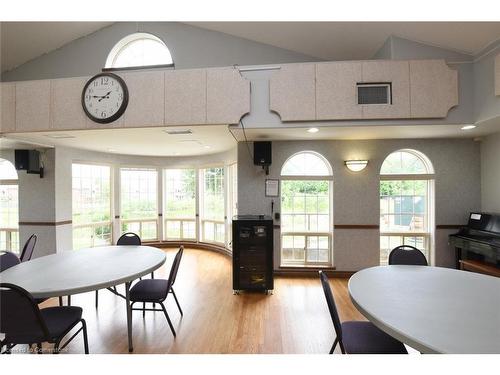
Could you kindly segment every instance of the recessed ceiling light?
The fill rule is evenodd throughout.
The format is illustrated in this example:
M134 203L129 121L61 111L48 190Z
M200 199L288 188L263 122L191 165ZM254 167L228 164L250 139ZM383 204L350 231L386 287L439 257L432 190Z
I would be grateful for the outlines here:
M46 134L45 137L47 137L55 139L63 139L76 138L75 136L67 134Z
M209 149L212 147L209 145L205 145L204 148Z
M461 126L461 130L471 130L477 127L475 126L477 125L466 125L462 127Z
M108 148L107 151L110 152L117 152L117 150L112 148Z
M179 152L175 152L174 155L177 156L181 154Z
M307 131L307 132L312 133L316 133L320 130L318 128L312 127L313 128L309 128Z

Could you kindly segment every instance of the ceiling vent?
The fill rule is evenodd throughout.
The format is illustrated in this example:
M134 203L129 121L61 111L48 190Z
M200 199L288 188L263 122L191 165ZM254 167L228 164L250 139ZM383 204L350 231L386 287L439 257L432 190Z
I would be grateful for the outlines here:
M45 137L47 137L55 139L65 139L76 138L75 136L67 134L46 134Z
M391 83L357 83L357 94L358 104L362 105L371 104L392 104L392 96Z
M188 135L192 134L192 131L189 129L186 129L182 130L165 130L163 131L170 135Z

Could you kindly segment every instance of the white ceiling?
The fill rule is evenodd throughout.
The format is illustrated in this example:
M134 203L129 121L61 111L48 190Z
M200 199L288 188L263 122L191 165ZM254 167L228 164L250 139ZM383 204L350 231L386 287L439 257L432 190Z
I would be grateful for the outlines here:
M237 36L302 53L319 59L332 60L367 59L371 57L391 34L469 54L475 54L491 43L500 38L500 22L328 22L188 22L188 24ZM1 22L1 72L9 70L26 62L58 48L74 40L85 36L111 24L111 22Z
M109 153L149 156L199 156L227 151L234 147L236 143L226 125L208 126L203 126L167 128L171 130L191 129L192 135L170 135L164 132L165 128L123 129L110 129L9 134L6 138L0 138L0 147L5 148L26 148L27 143L40 147L53 147L60 146ZM435 138L477 138L500 131L500 117L480 124L476 129L465 131L460 129L462 125L411 125L377 126L351 126L319 125L319 132L312 134L307 132L307 127L246 129L246 139L250 141L259 140L358 140L381 139L412 139ZM241 129L232 126L231 131L239 141L244 141L245 137ZM54 138L67 136L72 138Z
M445 48L472 55L477 53L500 38L500 22L192 22L188 24L208 29L222 32L294 51L326 60L354 60L371 58L389 36L393 35Z
M189 129L193 132L189 135L172 135L165 132L165 128L117 129L106 129L71 131L65 131L9 134L6 138L0 140L3 148L19 148L18 142L32 143L41 147L53 147L60 146L109 153L150 156L192 156L212 154L227 151L234 147L236 143L233 137L229 132L226 125L211 126L169 127L167 131Z
M316 133L310 133L306 131L310 128L300 127L283 129L275 128L250 128L245 130L247 140L251 141L260 140L268 140L272 141L285 140L359 140L382 139L418 139L441 138L479 138L486 135L495 133L500 131L500 117L480 124L474 129L465 131L460 128L464 125L404 125L382 126L326 126L318 127L319 131ZM233 133L239 141L244 141L245 139L242 129L236 128L231 128Z
M0 26L1 41L0 62L2 72L13 69L13 68L51 51L55 50L72 41L85 36L113 23L111 22L2 22Z

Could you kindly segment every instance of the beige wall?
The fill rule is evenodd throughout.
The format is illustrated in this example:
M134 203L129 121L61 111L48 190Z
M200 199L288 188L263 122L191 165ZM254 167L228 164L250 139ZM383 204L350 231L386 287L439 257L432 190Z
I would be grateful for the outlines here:
M254 166L244 143L238 144L238 200L239 214L271 214L271 198L265 197L264 186L265 178L280 178L280 171L283 164L288 157L299 151L310 150L318 152L327 158L333 168L334 176L334 225L379 225L379 172L381 164L387 155L399 149L410 148L423 152L432 161L435 171L435 221L437 225L458 225L467 223L468 212L480 209L480 163L479 144L471 140L435 139L433 140L378 140L356 141L283 141L273 142L272 163L269 176L265 175L261 168ZM334 233L334 260L336 269L344 271L352 271L379 264L379 229L336 229ZM453 267L454 263L454 251L447 246L447 235L457 230L437 229L435 239L434 265ZM366 169L359 173L352 173L345 168L344 163L346 159L368 159L369 163ZM275 231L275 264L279 267L279 231ZM279 198L274 198L275 212L280 212Z
M500 133L497 133L484 138L481 144L481 206L483 211L500 214Z

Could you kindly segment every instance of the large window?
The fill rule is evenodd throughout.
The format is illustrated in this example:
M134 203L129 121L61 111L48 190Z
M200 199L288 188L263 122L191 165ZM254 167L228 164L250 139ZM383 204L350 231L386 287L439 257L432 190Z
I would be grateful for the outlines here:
M17 173L13 164L6 160L0 158L0 250L13 251L11 252L19 253L19 233L18 224L19 220L18 211L18 178Z
M145 241L158 239L158 173L156 169L133 168L120 168L120 185L121 189L120 196L120 208L121 228L122 232L133 232L139 235Z
M332 265L332 204L331 200L332 178L331 168L327 161L320 155L313 152L301 152L290 157L283 166L281 173L282 177L281 184L281 266L294 265Z
M73 236L73 248L76 249L112 244L111 200L111 168L108 166L81 164L72 164L72 204Z
M202 183L201 189L202 207L201 217L202 233L202 240L208 242L225 243L225 200L224 177L224 167L211 168L202 169L200 174Z
M173 61L169 50L163 41L154 35L147 33L135 33L125 37L116 44L109 54L106 63L106 68L144 67L148 66L165 65L172 65Z
M196 213L196 169L169 169L164 171L164 175L165 207L164 211L165 229L165 239L170 240L196 240L197 236Z
M389 155L385 160L381 168L380 195L380 264L387 264L390 251L395 247L405 244L413 246L421 250L425 255L430 264L432 240L433 217L432 212L434 171L430 162L422 153L412 150L400 150Z

